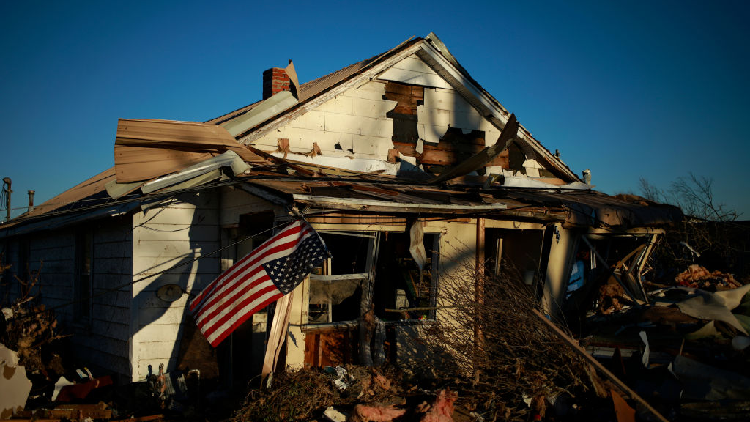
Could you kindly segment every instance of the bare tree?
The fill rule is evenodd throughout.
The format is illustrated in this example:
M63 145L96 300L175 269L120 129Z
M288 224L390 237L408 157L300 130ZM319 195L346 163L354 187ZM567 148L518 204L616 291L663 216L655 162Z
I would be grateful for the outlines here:
M735 222L742 214L721 203L717 203L714 194L713 178L688 173L688 177L681 177L672 182L667 190L660 189L644 178L639 178L639 191L644 198L658 202L668 203L679 207L687 217L682 223L676 226L667 233L664 246L657 251L655 258L664 271L665 276L671 277L675 271L680 272L688 265L696 262L712 269L720 269L724 271L740 271L736 275L742 278L745 266L739 265L746 260L748 251L738 239L746 239L748 227Z
M718 204L714 202L713 185L713 179L703 176L697 176L691 172L688 177L680 177L671 184L670 190L678 206L688 215L710 221L735 221L741 215L738 212L727 208L725 204Z
M639 189L642 197L652 201L672 204L681 208L684 214L701 220L726 222L738 220L741 213L728 208L725 204L715 202L713 187L713 179L705 176L698 176L691 172L687 177L680 177L671 183L668 190L660 189L641 176L639 180Z

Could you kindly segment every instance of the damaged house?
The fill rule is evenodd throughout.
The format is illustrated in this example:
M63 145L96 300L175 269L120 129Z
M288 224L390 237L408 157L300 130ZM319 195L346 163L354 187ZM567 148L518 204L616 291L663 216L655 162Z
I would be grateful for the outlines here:
M441 317L441 278L467 267L499 272L510 267L537 292L547 313L561 313L569 291L602 278L614 280L634 300L646 300L640 281L646 259L664 226L682 217L678 209L632 198L613 197L597 192L534 138L503 106L477 83L433 33L301 85L290 62L286 68L273 68L263 73L263 100L203 123L121 119L114 146L115 166L0 226L0 249L4 263L13 265L3 276L2 297L31 293L56 312L79 356L93 370L117 374L121 382L140 380L162 363L168 370L200 368L202 377L223 376L227 382L245 381L261 371L272 310L259 311L214 350L196 329L185 304L217 276L288 222L302 215L323 237L332 256L295 290L288 312L289 322L280 359L288 367L332 365L345 362L398 361L410 358L402 339L418 335L420 325ZM33 287L16 282L14 274L25 280L31 273L39 279ZM364 320L377 321L372 344Z

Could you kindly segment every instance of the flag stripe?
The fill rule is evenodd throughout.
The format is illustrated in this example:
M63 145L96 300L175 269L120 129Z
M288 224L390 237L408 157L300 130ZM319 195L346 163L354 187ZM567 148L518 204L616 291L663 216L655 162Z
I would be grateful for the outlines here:
M299 243L292 241L271 249L262 257L258 257L244 265L241 272L236 272L233 278L225 280L224 285L219 288L214 288L211 296L207 297L201 304L192 308L193 312L201 312L201 319L206 317L206 315L212 315L216 308L225 303L231 303L231 299L227 301L226 297L230 295L235 296L238 294L237 289L246 284L255 282L256 278L253 277L263 270L261 264L287 255L289 250L294 250ZM307 237L307 232L304 237Z
M196 323L202 323L203 320L213 318L221 307L227 304L231 305L235 301L237 297L244 295L247 291L254 288L258 283L267 282L268 285L273 285L271 280L264 271L262 267L253 268L250 273L245 274L236 280L237 287L232 290L228 290L222 294L218 294L208 303L200 308L196 311L200 312L200 317L196 319ZM261 280L264 276L265 280Z
M280 291L276 294L268 296L258 305L253 308L243 312L242 316L238 318L232 325L223 330L217 332L209 338L207 338L212 346L215 347L228 336L238 327L251 317L253 314L269 305L283 296L283 295Z
M189 304L198 327L211 345L215 347L255 313L281 297L296 287L315 264L320 262L326 256L330 256L322 240L306 222L297 221L286 227L232 266L213 281Z
M253 295L267 288L278 290L266 273L260 268L258 272L253 278L253 281L243 286L216 306L210 310L202 311L200 317L196 319L196 323L201 327L205 326L209 327L217 323L218 319L229 313L234 311L238 302L249 295Z
M227 309L216 318L212 319L210 326L203 326L202 330L207 337L208 337L216 331L219 330L229 321L231 326L231 320L237 318L241 313L240 311L249 305L254 304L251 308L254 308L258 300L266 296L273 295L283 295L270 281L262 287L258 286L259 287L237 299L234 303L231 310Z
M281 245L274 245L273 242L263 247L263 245L241 260L239 261L207 287L204 292L191 302L191 310L196 311L200 308L205 307L206 298L213 296L211 295L221 294L225 291L232 288L236 283L235 277L242 277L242 273L251 268L258 263L263 263L275 258L278 254L283 253L284 249L295 245L293 240ZM278 234L283 238L286 238L300 232L298 231L287 231Z
M223 273L208 286L191 303L191 311L213 293L215 289L222 285L223 281L231 278L237 273L244 270L258 260L263 258L269 249L273 249L277 242L271 242L267 241L259 247L251 252L250 254L233 265L229 269ZM286 238L300 232L302 228L298 225L294 225L285 229L269 240Z
M292 239L282 244L277 244L278 241L263 247L263 245L235 264L206 288L203 293L191 302L191 310L196 311L206 307L206 305L211 303L211 299L216 295L223 295L226 291L231 289L237 284L237 280L244 278L247 271L252 270L258 265L279 257L283 255L285 250L296 246L296 240ZM299 232L282 233L284 239Z

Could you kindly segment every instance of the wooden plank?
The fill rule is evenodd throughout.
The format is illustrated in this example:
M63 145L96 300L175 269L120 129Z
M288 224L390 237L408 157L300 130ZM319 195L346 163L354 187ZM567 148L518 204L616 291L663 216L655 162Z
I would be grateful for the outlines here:
M269 336L266 347L266 351L261 376L261 385L270 388L272 381L272 375L276 368L278 361L279 354L283 344L286 340L290 314L292 310L292 303L295 292L294 290L283 297L276 302L276 306Z
M363 280L368 278L368 273L351 273L353 274L330 275L322 275L310 274L310 281L322 281L331 282L344 281L359 280Z
M506 149L509 143L517 136L519 127L514 114L511 114L498 142L494 145L484 149L484 150L459 164L455 167L443 173L436 178L430 181L430 184L438 184L450 179L463 175L482 167L501 152Z
M232 145L237 143L225 128L217 125L193 122L183 122L163 120L147 120L119 119L116 135L116 145L165 143L170 144L188 144L195 143L207 146L223 146Z
M625 395L636 401L640 404L650 413L659 420L663 422L669 421L663 416L647 402L631 389L611 372L605 368L602 364L590 355L579 345L577 341L568 335L563 331L554 323L536 309L531 310L537 317L563 340L573 351L584 359L601 373L610 381L625 393Z
M317 332L312 333L307 333L305 336L305 352L304 363L305 367L319 367L320 365L319 359L318 346L320 338L320 334Z

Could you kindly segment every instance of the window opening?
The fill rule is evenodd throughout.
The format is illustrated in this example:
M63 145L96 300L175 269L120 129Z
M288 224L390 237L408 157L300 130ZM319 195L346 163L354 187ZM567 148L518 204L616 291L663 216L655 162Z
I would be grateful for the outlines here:
M380 252L374 285L375 315L384 320L397 320L434 319L436 312L438 283L439 234L424 234L423 241L427 259L424 267L420 270L417 264L409 251L410 240L409 233L390 233L381 240Z
M314 269L310 277L310 291L308 315L308 324L317 324L356 320L359 316L359 310L362 293L362 284L368 279L367 256L370 245L376 239L370 234L359 236L348 233L332 233L322 232L321 235L332 256L324 262L322 266Z

